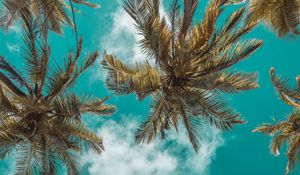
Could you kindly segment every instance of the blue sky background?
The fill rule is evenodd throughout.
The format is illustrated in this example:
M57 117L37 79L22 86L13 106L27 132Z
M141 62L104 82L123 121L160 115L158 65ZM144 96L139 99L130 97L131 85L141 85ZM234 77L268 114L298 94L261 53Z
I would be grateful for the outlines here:
M185 136L184 130L178 135L171 130L166 141L161 142L157 141L149 145L134 145L134 131L142 120L148 115L150 99L139 102L134 95L124 96L115 96L104 87L103 82L105 75L100 65L100 60L80 78L74 91L93 94L98 97L111 96L109 103L118 106L118 112L110 118L95 116L85 116L84 119L91 129L103 136L106 149L102 156L93 155L88 153L82 155L82 175L109 175L113 174L126 175L180 175L184 174L191 175L270 175L278 175L283 174L286 165L285 148L281 150L281 155L277 157L272 156L268 149L270 138L264 135L250 132L259 124L265 122L272 122L272 116L281 121L292 109L280 101L269 79L269 70L272 66L276 68L277 72L290 79L294 82L296 76L300 74L300 38L289 36L280 40L269 28L261 25L249 34L246 37L264 39L264 46L247 60L236 65L234 69L250 72L259 72L261 88L243 93L226 96L228 102L249 122L244 125L235 127L231 132L221 133L213 128L207 127L203 129L203 144L198 155L193 150ZM146 59L140 52L136 42L140 37L136 35L132 21L122 8L122 0L103 0L99 1L93 0L101 4L101 9L92 9L81 6L82 14L76 16L79 33L84 39L84 54L97 49L102 53L105 51L116 54L126 62L131 62ZM20 39L20 32L18 27L12 27L9 32L0 31L0 55L3 56L18 68L22 68L23 64L22 55L22 43ZM65 27L64 35L51 34L50 41L52 48L52 63L60 62L70 49L75 47L74 34L69 27ZM0 174L14 174L14 160L13 156L0 162ZM195 20L200 21L207 0L202 0L198 8ZM168 1L164 0L162 14L168 7ZM237 7L233 7L226 10L225 15ZM296 168L293 174L299 174L299 169Z

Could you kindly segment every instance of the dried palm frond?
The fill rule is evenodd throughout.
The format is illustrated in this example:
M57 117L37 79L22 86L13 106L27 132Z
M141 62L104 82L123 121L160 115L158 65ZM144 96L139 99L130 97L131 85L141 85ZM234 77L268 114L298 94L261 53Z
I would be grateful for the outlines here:
M83 147L90 148L100 154L103 150L102 138L96 135L85 126L81 120L81 115L87 113L93 113L99 115L110 115L116 111L114 106L104 104L107 98L103 100L93 97L85 95L80 96L70 93L66 93L75 83L78 77L85 71L94 64L98 56L98 52L96 51L88 55L80 66L79 61L81 56L82 44L82 39L79 43L75 53L69 53L64 65L59 65L55 68L51 67L49 63L50 57L49 47L46 43L47 37L37 37L38 34L34 19L29 16L25 21L24 35L23 36L26 49L24 54L25 60L25 71L21 75L4 57L0 57L0 158L6 158L13 150L17 150L16 170L16 174L60 174L60 168L62 164L66 166L68 174L73 175L80 174L78 154L83 151Z
M36 21L40 26L40 28L48 28L53 31L57 33L62 33L62 25L68 24L76 29L75 18L74 13L79 11L75 9L74 4L80 4L88 6L96 9L99 5L91 3L86 0L28 0L4 0L3 4L5 8L2 10L4 13L0 19L0 25L7 28L13 24L17 20L20 18L24 19L28 17L28 14L24 16L24 11L27 11L38 20ZM71 18L68 13L71 11L73 16Z
M297 27L300 23L300 1L298 0L250 0L248 11L248 20L255 23L259 21L262 21L273 28L277 33L279 37L284 37L287 33L300 34L300 32L297 28Z
M142 124L136 134L136 143L151 142L159 134L163 140L167 131L173 127L177 130L180 121L186 129L189 138L195 150L199 149L200 144L201 126L203 122L224 130L232 129L234 125L244 123L239 114L229 107L221 98L219 92L234 93L257 88L257 73L246 73L229 70L233 65L247 58L262 45L262 41L254 39L239 42L240 38L256 26L250 23L244 24L240 23L245 12L244 7L231 14L222 26L218 27L216 23L223 10L223 6L229 2L225 0L210 0L202 21L193 23L193 19L199 0L184 0L184 13L180 12L179 0L173 0L168 17L162 17L160 13L159 0L127 0L124 6L126 11L134 20L139 33L143 38L139 43L142 50L150 59L154 59L156 64L151 66L148 62L137 63L133 65L124 63L115 56L105 54L102 63L108 74L106 82L108 88L118 94L136 93L141 100L148 95L154 97L150 115L147 121Z
M297 78L298 85L294 88L290 88L288 85L288 81L283 79L277 75L275 75L275 69L271 67L270 74L271 80L274 86L278 92L282 100L289 105L293 106L295 109L287 118L287 120L280 122L275 123L277 124L263 124L252 131L255 132L259 132L267 134L273 137L273 139L270 145L270 149L273 154L278 155L280 150L281 146L286 143L288 147L287 155L288 161L286 168L285 174L288 174L290 170L294 167L295 162L297 161L299 156L300 136L300 108L299 97L300 93L299 88L300 88L299 83L299 78Z

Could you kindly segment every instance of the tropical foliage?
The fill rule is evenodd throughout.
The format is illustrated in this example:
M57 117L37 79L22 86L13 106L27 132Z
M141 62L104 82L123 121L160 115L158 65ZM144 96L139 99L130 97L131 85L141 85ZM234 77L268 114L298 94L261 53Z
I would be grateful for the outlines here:
M98 56L98 51L90 53L79 66L79 61L82 49L82 40L78 43L78 47L74 53L70 52L65 59L64 64L60 63L50 67L50 48L47 43L47 36L41 35L36 27L34 19L30 14L25 19L24 24L25 24L23 37L25 45L23 54L25 62L24 64L25 68L21 73L9 63L4 57L0 57L0 157L4 158L12 152L16 153L16 174L26 174L30 175L35 174L59 174L59 169L62 164L66 166L68 174L73 175L80 175L78 154L86 148L90 148L100 154L103 150L102 139L87 128L81 121L81 114L89 113L93 113L97 115L109 115L116 111L114 106L106 105L104 103L107 98L103 100L87 95L78 95L67 91L74 86L79 76L94 64Z
M287 121L277 122L274 124L263 124L254 130L254 132L261 132L269 135L273 137L270 147L271 152L275 155L279 155L279 151L283 144L287 143L288 147L287 155L288 161L286 168L285 175L293 168L296 161L299 160L300 142L300 102L299 104L300 98L300 78L297 76L297 87L293 88L289 88L288 81L283 79L280 77L275 75L275 71L273 67L270 72L272 82L279 94L282 100L287 104L295 108L293 112L287 116Z
M37 23L39 24L41 28L47 28L57 33L63 33L61 28L62 24L68 24L76 28L74 12L75 13L80 11L75 8L73 4L82 4L90 7L97 8L99 5L90 3L86 0L4 0L3 4L5 8L3 16L0 19L0 24L6 28L12 25L17 19L27 17L23 15L29 12L37 19ZM72 12L72 18L68 13Z
M300 34L300 32L297 28L300 22L300 0L250 0L249 5L248 12L249 10L248 18L251 22L255 22L262 21L269 25L277 32L278 36L282 37L286 35L287 33Z
M246 9L242 8L230 15L224 24L217 27L216 23L223 10L223 5L228 1L220 0L210 0L202 21L193 23L193 19L198 4L198 0L184 0L184 12L182 15L178 0L174 1L167 17L161 17L159 0L127 0L124 8L135 22L139 34L143 36L140 45L147 58L155 60L155 66L146 61L134 64L126 64L114 56L106 54L102 63L108 73L106 85L117 94L126 94L135 93L141 101L148 96L153 96L151 112L147 121L142 124L136 133L136 143L151 142L158 134L163 140L166 136L166 131L173 127L178 132L181 120L185 127L190 141L196 151L199 149L201 132L201 126L203 122L211 124L220 129L229 130L235 125L244 123L239 114L227 105L220 97L220 93L236 93L258 87L256 73L247 73L228 70L235 64L247 58L262 45L262 41L254 39L239 42L240 38L253 29L256 24L240 24Z

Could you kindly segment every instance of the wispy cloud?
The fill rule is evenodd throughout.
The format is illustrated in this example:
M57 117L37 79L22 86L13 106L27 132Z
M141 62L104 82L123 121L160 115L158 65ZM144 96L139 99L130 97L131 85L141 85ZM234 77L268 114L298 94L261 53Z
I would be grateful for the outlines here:
M104 36L103 37L101 41L101 48L105 49L108 53L112 53L123 59L126 59L126 61L130 61L135 62L133 61L141 60L145 58L141 52L139 48L137 43L141 38L141 36L137 34L135 26L134 27L134 22L131 18L125 11L122 7L119 7L111 16L113 21L111 29L112 29L110 33Z
M104 36L101 41L101 47L107 51L108 53L112 53L116 55L120 58L128 62L133 62L145 60L147 57L142 53L138 43L142 38L143 37L137 33L136 27L134 24L134 20L126 13L122 6L121 5L111 16L113 21L112 25L112 29L110 33ZM160 11L160 13L162 17L166 17L166 13L164 8L161 4Z
M20 46L16 44L8 43L6 44L9 51L10 52L20 52Z
M138 43L142 38L142 36L138 34L133 20L125 11L122 6L122 2L118 1L119 7L110 16L112 21L111 31L103 36L100 40L100 44L102 49L106 51L107 53L115 55L119 58L128 63L133 63L146 60L147 58L145 54L141 50ZM104 80L106 76L105 72L101 67L96 69L93 77L91 77L91 82L98 80ZM161 16L166 16L165 8L161 5L160 12ZM154 60L147 60L151 63L154 63Z
M106 150L101 156L97 156L91 153L85 156L82 161L82 164L87 165L89 174L93 175L97 175L101 174L106 175L114 174L125 175L170 175L179 174L200 175L209 174L208 168L213 158L214 158L216 149L224 143L224 142L218 130L210 128L204 128L206 135L203 135L202 146L197 155L192 149L183 128L179 134L173 131L169 133L169 137L165 140L161 142L157 140L148 145L146 144L137 145L134 141L134 133L139 124L138 119L131 116L123 117L118 123L112 120L106 121L98 132L99 135L103 136Z

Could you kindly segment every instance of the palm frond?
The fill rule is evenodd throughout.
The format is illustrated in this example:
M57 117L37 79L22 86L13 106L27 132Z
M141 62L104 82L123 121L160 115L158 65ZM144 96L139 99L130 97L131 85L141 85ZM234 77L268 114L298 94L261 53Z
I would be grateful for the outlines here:
M72 0L74 3L81 4L94 8L99 8L99 4L91 3L86 0Z
M200 133L199 124L201 127L201 120L199 120L199 118L192 116L187 116L187 115L183 106L182 106L180 110L181 112L181 117L182 115L184 125L187 131L190 142L192 145L195 151L198 152L200 145Z
M239 43L235 46L233 50L227 50L221 58L210 61L207 61L205 65L202 67L200 67L200 70L193 76L204 76L210 73L218 72L222 70L226 69L232 66L242 60L247 58L254 52L262 45L262 41L260 40L255 40L255 39L243 43Z
M74 136L81 139L83 141L87 143L88 143L89 147L97 153L100 154L102 153L104 149L103 142L102 138L99 137L83 125L76 122L67 122L69 123L65 123L65 131L70 133Z
M169 69L169 65L167 61L170 46L172 38L172 35L165 19L161 19L159 13L159 5L160 1L158 0L147 1L127 0L124 6L125 11L130 15L135 22L139 34L144 37L139 42L143 52L147 53L149 56L154 57L157 62L167 69Z
M235 124L243 124L244 122L236 112L228 107L220 98L220 97L212 92L196 90L190 90L184 92L181 97L186 108L190 111L192 115L196 116L200 116L204 121L213 125L217 128L225 130L231 129Z
M228 72L230 73L225 74L227 73L222 74L217 80L216 85L216 89L218 89L224 92L238 92L247 90L254 89L259 87L257 80L258 78L258 74L256 73L249 73L251 74L239 72L236 73L232 72Z
M22 1L16 0L4 0L4 7L3 11L5 11L4 15L2 16L0 21L1 23L0 25L5 27L6 29L19 19L25 20L21 14L24 10L29 11L32 16L37 19L38 24L40 29L46 27L47 31L49 29L57 33L63 33L62 25L68 24L76 29L75 21L70 19L68 11L70 9L72 10L73 18L75 13L75 9L70 8L67 2L71 3L75 3L81 5L85 5L94 8L98 8L99 6L97 4L91 3L85 0L51 0L47 1L41 0L26 0Z
M273 135L277 134L278 133L282 132L282 131L285 127L289 125L289 124L285 122L281 122L283 123L271 124L267 123L263 124L255 129L255 130L252 131L255 132L259 132L267 134L272 136Z
M279 37L283 37L285 35L290 32L297 34L299 34L299 32L296 28L300 22L300 2L297 0L288 0L290 1L282 0L275 1L269 0L262 1L258 0L251 0L249 6L248 21L252 22L256 22L261 20L263 21L272 27L277 33Z
M18 132L16 131L12 131L16 128L18 128L17 121L14 120L9 118L6 116L1 116L0 134L0 147L5 149L4 150L10 149L8 148L12 147L11 148L15 147L18 142L19 142L20 138L15 134L14 133Z
M202 50L205 45L208 45L209 42L208 41L212 38L210 37L214 34L217 20L221 12L220 7L220 1L215 1L211 3L210 3L208 7L206 8L205 15L201 23L202 24L198 24L192 28L192 34L190 38L192 49L191 47L191 51L196 52L198 52Z
M65 60L65 62L64 67L57 65L56 69L52 69L52 75L50 75L48 85L48 94L47 98L52 99L64 92L66 89L71 87L76 81L80 75L94 64L99 55L97 50L94 52L89 54L84 61L83 66L82 64L79 68L78 65L78 60L81 54L82 46L82 39L79 40L75 54L69 53L68 57Z
M287 155L288 159L288 162L286 168L285 174L288 174L290 170L291 169L293 168L296 160L298 160L298 158L296 156L299 151L300 137L298 133L297 135L293 136L292 139L289 140L289 147Z
M31 80L31 83L37 86L39 82L41 74L40 69L40 65L41 51L39 46L37 42L37 33L38 33L37 29L37 25L34 20L32 16L31 17L30 12L25 13L27 14L22 14L24 21L25 25L25 29L22 36L25 44L24 48L25 54L24 52L24 57L26 61L25 63L26 67L26 71Z
M281 96L283 93L287 98L291 98L296 100L300 100L300 91L299 87L290 88L288 79L284 79L279 76L275 74L275 68L271 68L270 71L270 77L273 85Z
M9 79L16 81L20 86L24 86L27 90L29 94L30 92L31 94L32 90L31 88L24 77L18 72L17 71L14 67L7 62L4 58L0 56L0 69L4 71L8 74Z
M152 68L148 62L137 64L135 66L123 64L120 60L113 56L105 54L102 64L105 69L109 71L109 77L111 77L106 80L106 84L110 90L112 90L118 94L123 94L136 93L139 97L141 99L147 95L159 89L161 80L158 72L153 68Z
M75 94L68 94L68 95L60 97L55 99L53 103L54 107L56 110L54 114L67 117L80 117L82 113L83 114L88 113L94 113L100 115L105 115L107 116L113 114L116 110L115 106L109 105L105 105L104 102L108 99L106 98L103 100L89 96L78 96Z
M3 112L5 114L18 113L19 111L19 110L16 106L7 96L7 95L4 94L4 89L3 91L1 84L0 87L0 105L1 103L0 108L1 112Z
M271 144L270 147L271 153L275 155L279 155L279 151L283 143L288 139L288 135L281 135L277 136L273 139Z
M1 86L4 88L6 88L11 92L21 97L26 97L26 94L11 81L7 76L0 72L0 78Z
M298 110L296 110L292 112L287 118L289 122L293 122L299 119L300 117L300 111Z
M59 155L60 159L64 162L67 168L67 171L68 175L80 175L79 164L79 160L78 162L79 158L78 155L73 151L69 150L65 150L61 149L60 151L59 149Z
M25 143L21 144L19 149L17 153L16 169L16 173L14 174L19 175L24 174L28 175L36 173L35 171L38 169L38 163L36 160L36 155L35 150L37 145L35 144L37 143L28 144L30 143Z
M154 101L152 107L152 111L148 118L148 120L139 126L138 131L137 129L135 136L137 144L138 143L142 143L144 142L149 143L153 141L159 132L164 133L163 131L169 128L164 128L164 124L163 126L164 121L169 120L168 115L168 106L167 102L165 98L159 95L158 95L154 97Z
M183 20L181 28L181 33L183 36L186 35L186 34L192 23L192 20L198 4L198 0L184 0L184 11Z

